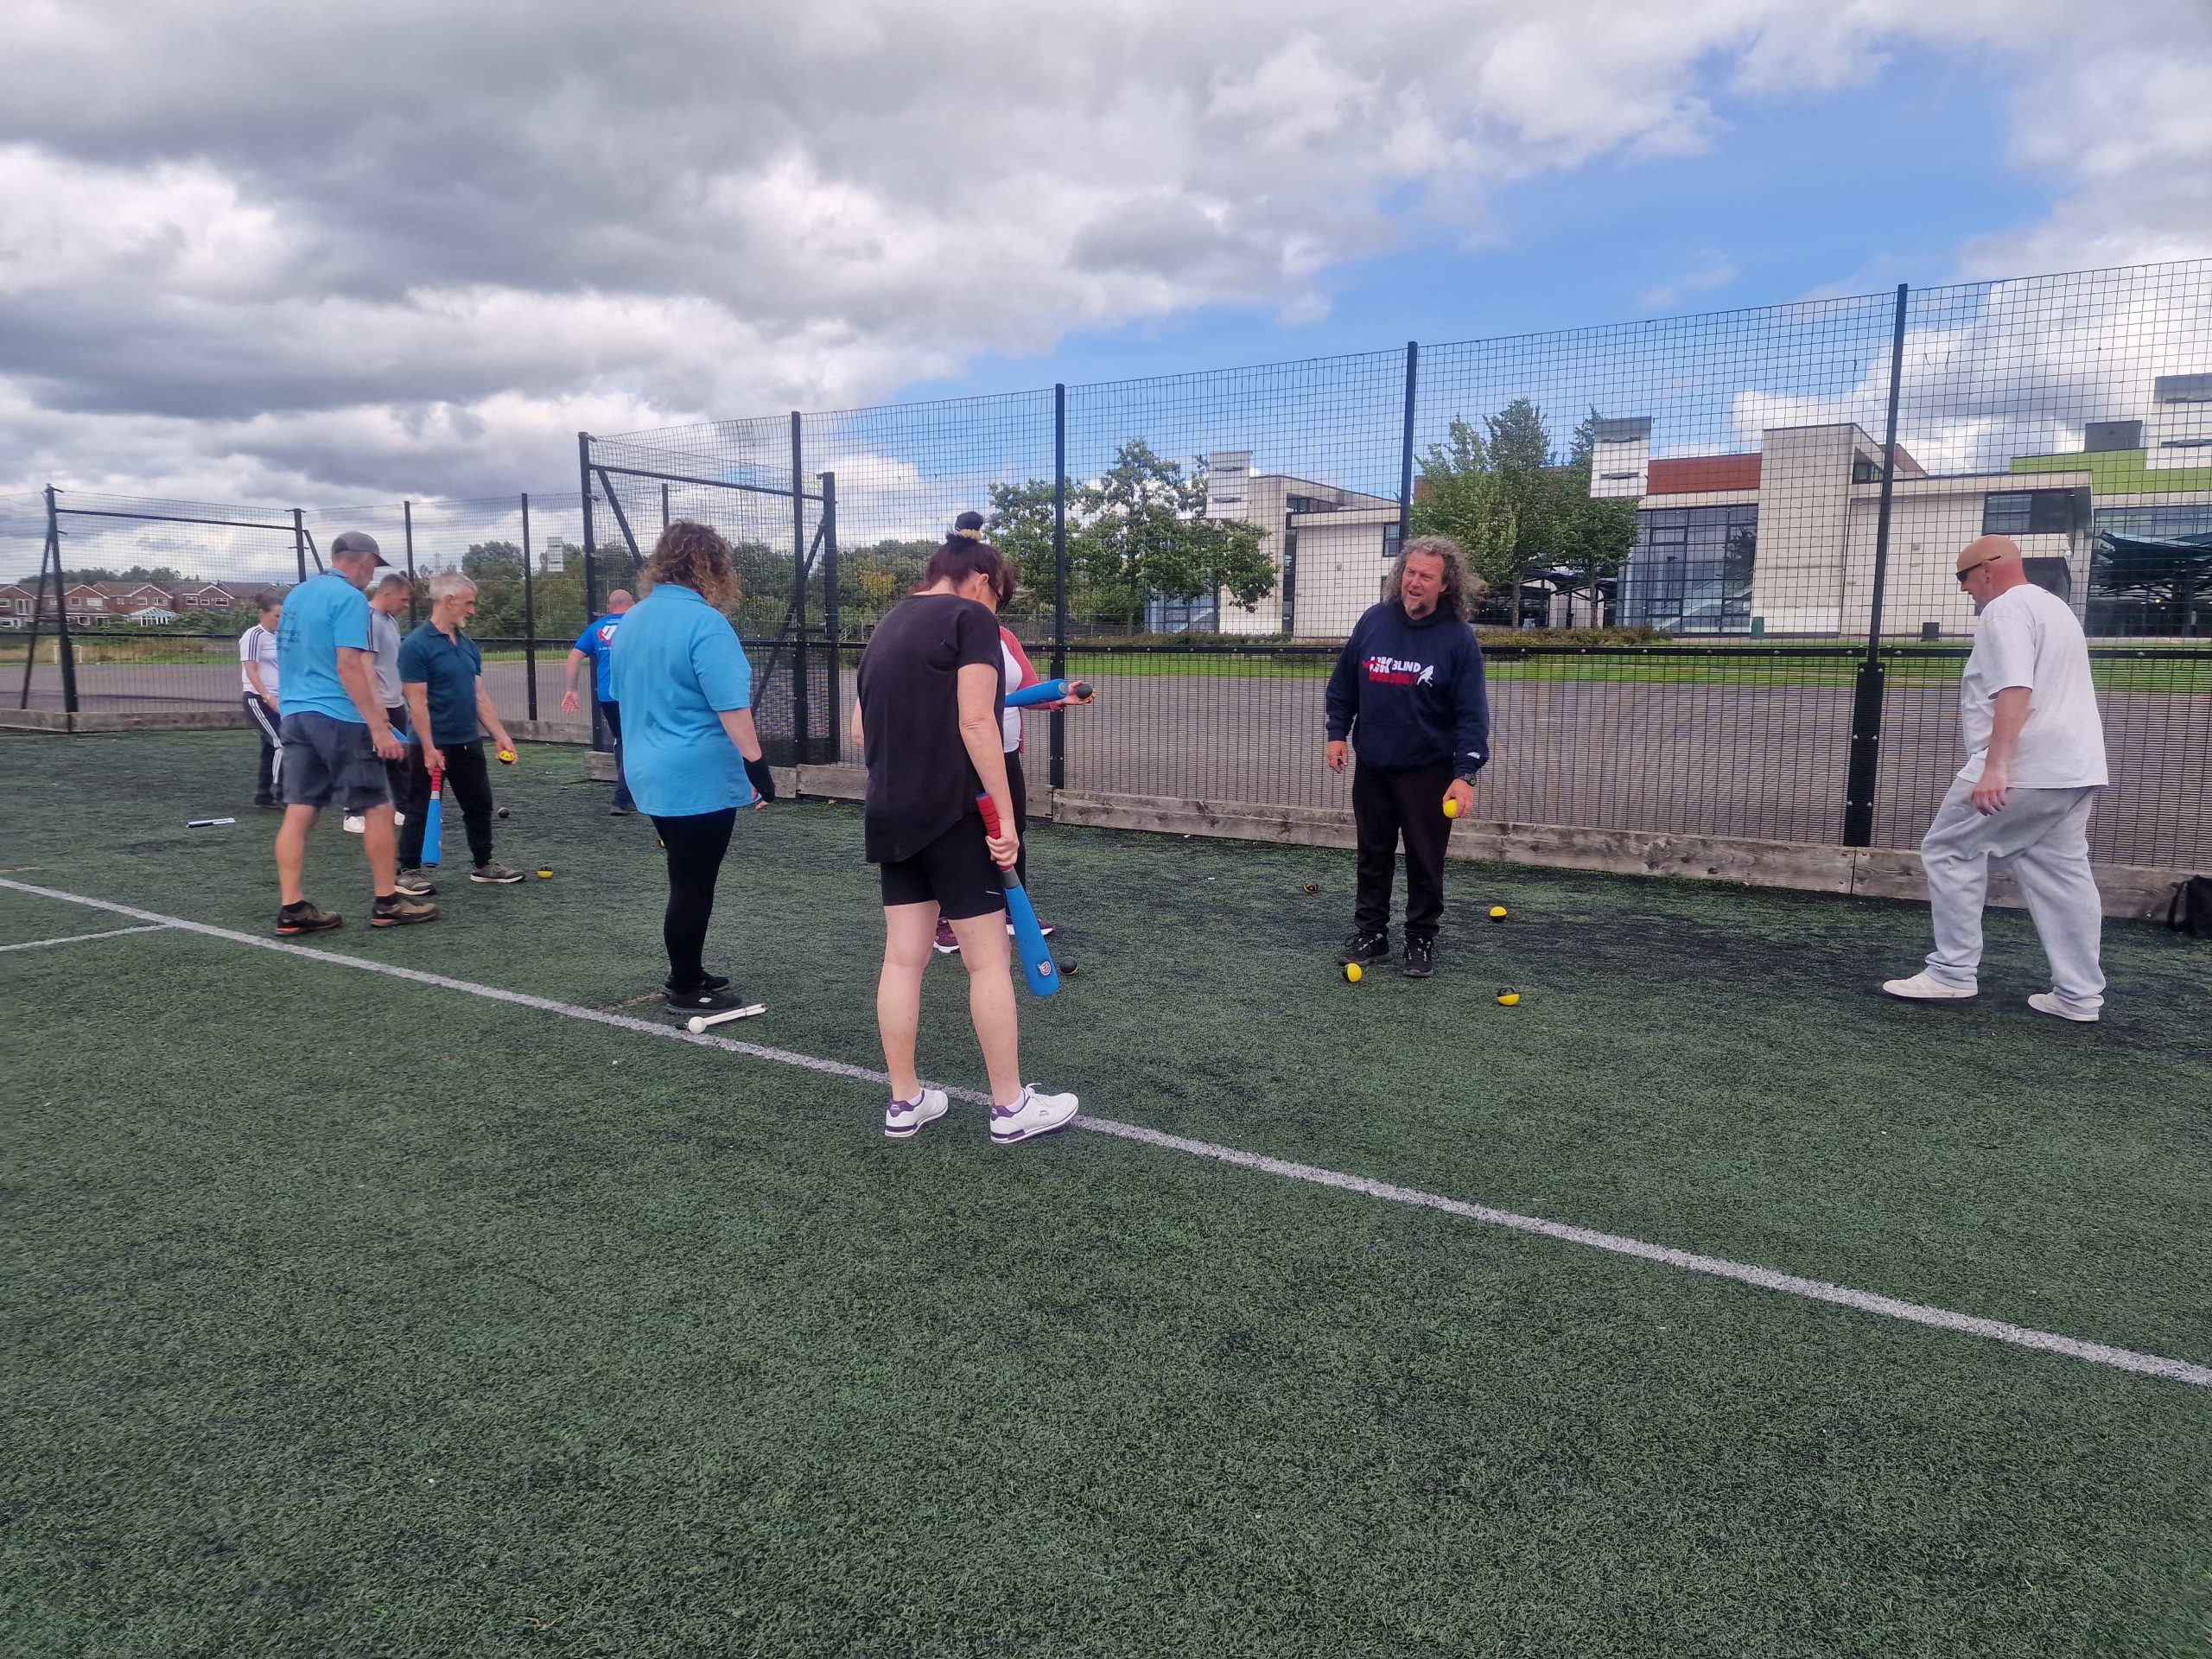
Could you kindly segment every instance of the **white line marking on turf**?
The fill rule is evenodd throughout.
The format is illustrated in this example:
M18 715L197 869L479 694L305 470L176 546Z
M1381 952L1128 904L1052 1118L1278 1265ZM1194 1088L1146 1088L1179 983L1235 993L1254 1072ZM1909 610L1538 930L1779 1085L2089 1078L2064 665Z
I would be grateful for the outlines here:
M1463 1201L1373 1179L1099 1117L1082 1116L1075 1128L1291 1179L1400 1204L1866 1313L2196 1386L2212 1387L2212 1367L1962 1313L1764 1268ZM0 877L0 888L79 905L152 924L143 931L180 931L465 994L661 1039L736 1052L821 1073L888 1086L886 1074L880 1071L560 1001L382 962L351 957ZM952 1087L945 1091L961 1100L988 1105L987 1095Z
M109 930L102 931L0 945L0 952L18 951L57 945L91 941L122 936L169 930L171 925L166 921L150 925Z

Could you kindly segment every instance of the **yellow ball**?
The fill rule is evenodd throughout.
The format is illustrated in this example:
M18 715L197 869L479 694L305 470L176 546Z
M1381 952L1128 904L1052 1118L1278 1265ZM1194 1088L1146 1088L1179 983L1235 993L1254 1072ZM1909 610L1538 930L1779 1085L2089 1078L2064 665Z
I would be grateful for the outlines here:
M540 879L550 879L554 872L550 868L541 868L536 873Z
M1456 799L1446 799L1443 807L1444 815L1448 818L1456 818L1459 812L1459 805Z
M1509 912L1503 906L1493 906L1488 912L1489 918L1495 922L1500 922L1506 919Z
M1516 990L1510 989L1500 990L1496 1000L1500 1005L1509 1007L1517 1006L1521 999L1520 994Z
M1358 983L1363 976L1363 969L1358 963L1352 963L1345 965L1344 969L1344 976L1348 983Z

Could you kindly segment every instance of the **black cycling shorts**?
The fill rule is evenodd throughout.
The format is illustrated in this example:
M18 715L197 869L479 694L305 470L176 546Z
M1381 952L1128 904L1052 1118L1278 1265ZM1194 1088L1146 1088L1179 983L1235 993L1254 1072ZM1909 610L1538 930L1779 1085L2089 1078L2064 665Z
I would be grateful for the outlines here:
M970 814L916 854L906 859L880 865L882 901L887 906L936 902L944 918L955 921L1004 911L1003 874L989 855L980 816Z

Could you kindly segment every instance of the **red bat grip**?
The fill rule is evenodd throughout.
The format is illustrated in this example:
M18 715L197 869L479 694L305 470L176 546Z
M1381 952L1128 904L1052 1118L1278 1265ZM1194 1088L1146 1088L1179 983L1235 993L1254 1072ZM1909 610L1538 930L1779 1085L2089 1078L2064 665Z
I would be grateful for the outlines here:
M986 792L976 797L976 802L988 836L995 838L1001 835L1001 821L994 803Z

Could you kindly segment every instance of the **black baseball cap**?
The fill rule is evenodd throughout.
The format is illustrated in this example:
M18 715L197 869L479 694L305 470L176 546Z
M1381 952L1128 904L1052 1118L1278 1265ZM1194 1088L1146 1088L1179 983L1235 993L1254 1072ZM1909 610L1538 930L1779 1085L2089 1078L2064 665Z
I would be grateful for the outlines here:
M373 556L376 566L389 566L390 562L382 556L378 544L374 538L365 532L349 531L338 536L330 543L329 552L333 557L343 555L365 553Z

